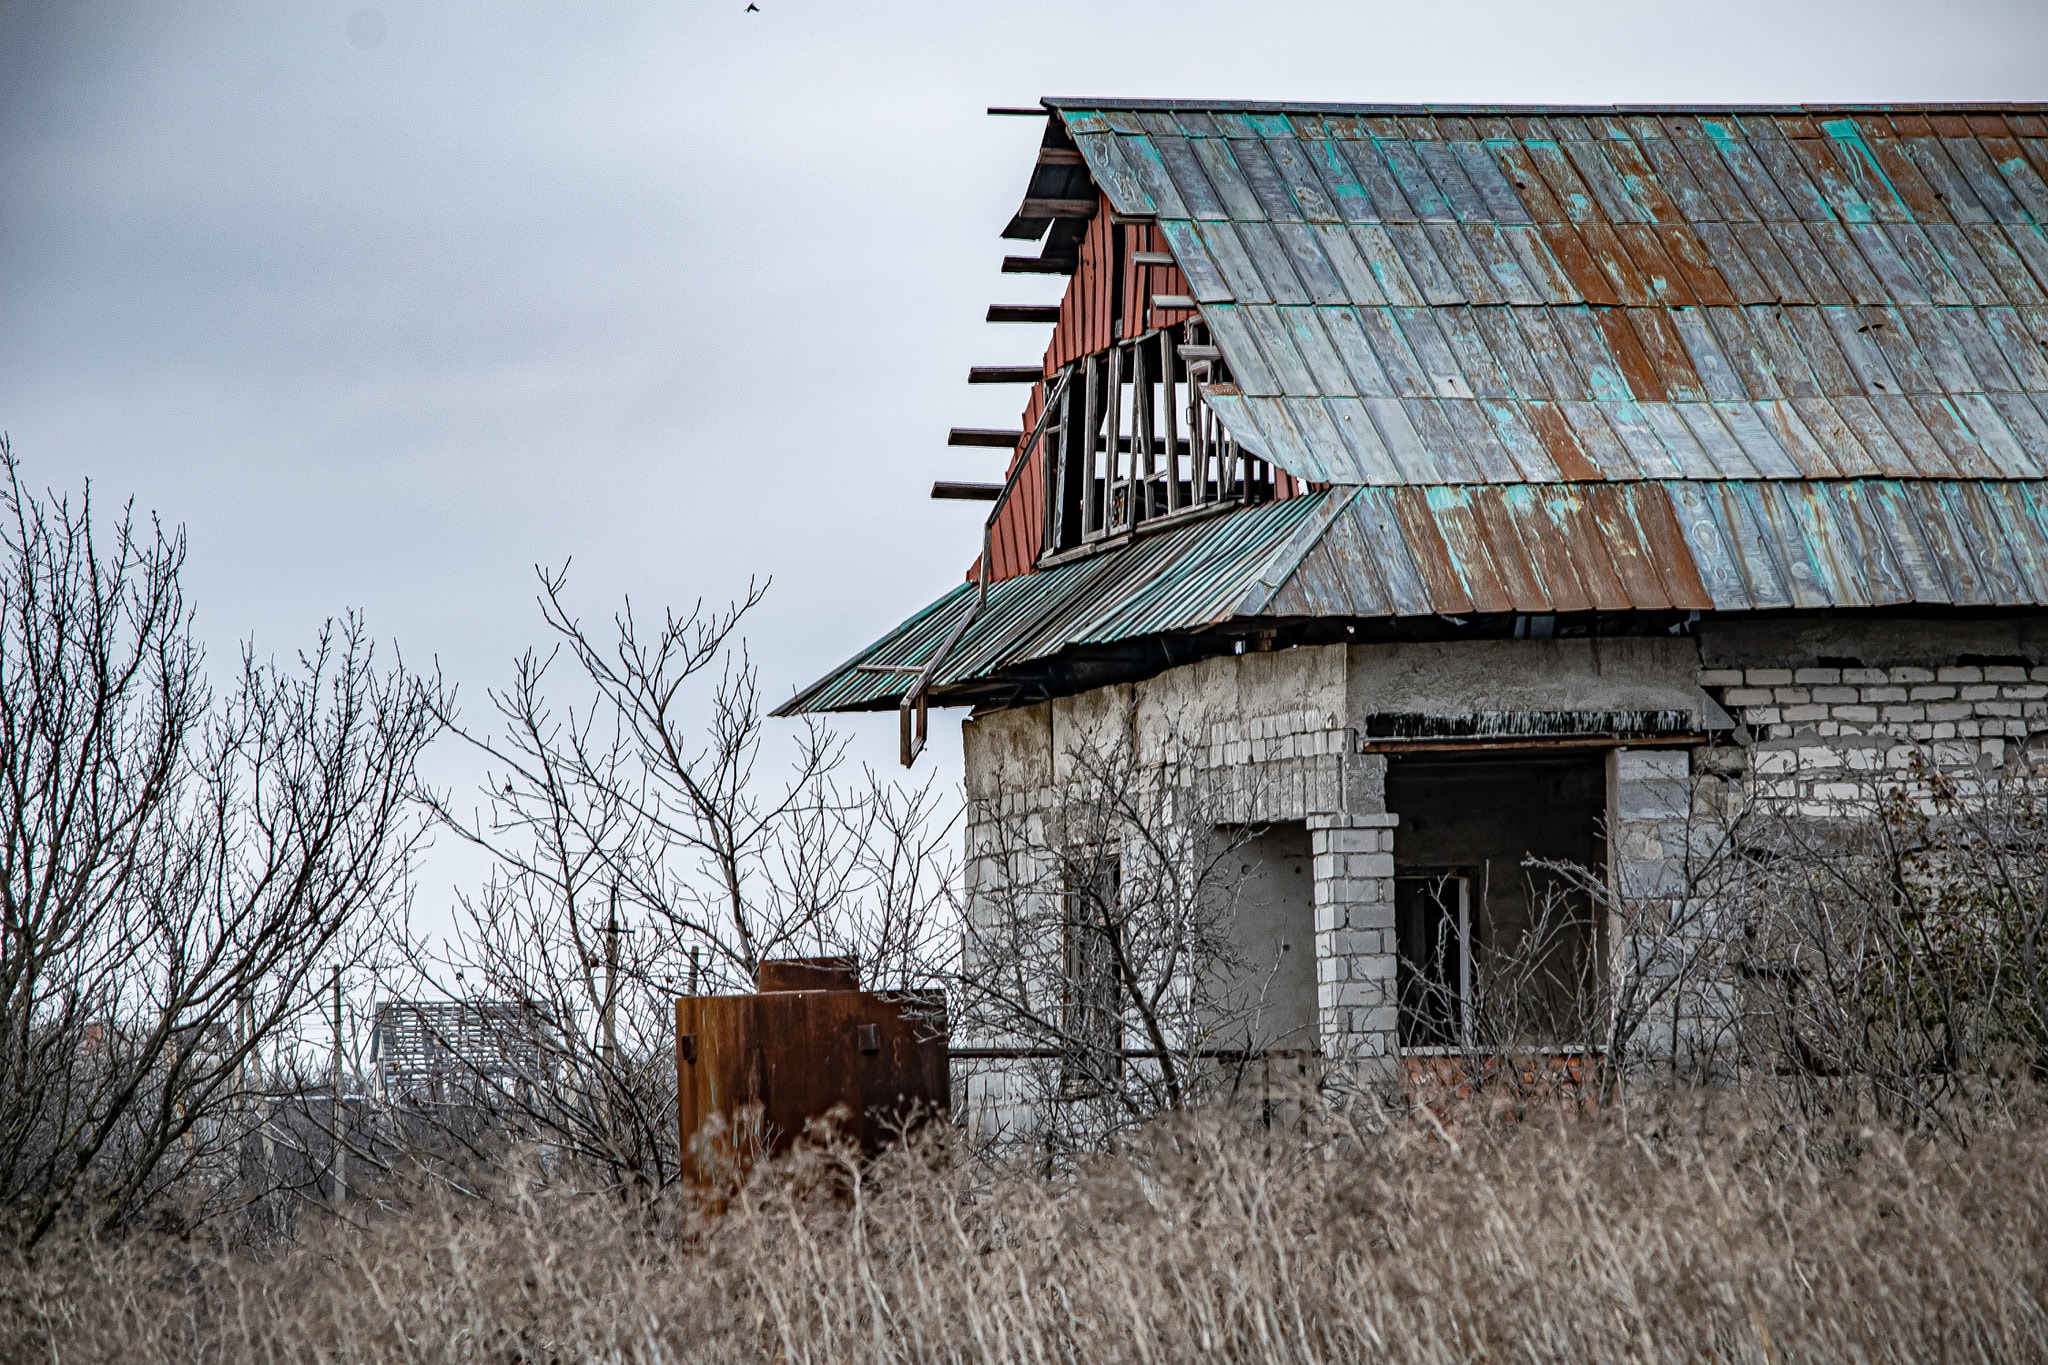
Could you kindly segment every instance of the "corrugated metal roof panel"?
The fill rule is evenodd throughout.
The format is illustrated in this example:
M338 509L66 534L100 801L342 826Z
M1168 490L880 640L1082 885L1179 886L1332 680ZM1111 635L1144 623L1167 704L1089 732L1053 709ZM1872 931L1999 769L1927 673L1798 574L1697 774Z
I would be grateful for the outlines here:
M2048 493L2032 481L1904 480L1669 480L1661 481L1343 488L1198 520L1095 556L991 584L986 605L937 674L936 696L1083 648L1272 618L1392 618L1491 612L1733 611L1931 605L2009 608L2048 606ZM784 714L894 705L910 675L878 669L923 665L973 601L972 585L955 589L784 707Z
M1293 545L1296 529L1339 493L1310 495L1195 520L1083 559L991 583L985 604L936 672L933 689L941 696L949 685L996 676L1009 667L1052 657L1069 648L1200 628L1238 615L1248 600L1261 600L1271 592L1261 584L1276 556ZM974 601L978 588L967 584L953 590L783 706L777 715L895 705L913 675L901 669L925 665Z
M1152 220L1143 249L1170 248L1235 381L1209 391L1213 407L1244 445L1328 492L1182 524L1101 553L997 582L937 674L938 696L1082 650L1269 617L1404 617L1468 613L2048 606L2048 108L2035 106L1525 109L1052 100L1101 192L1117 213ZM959 587L784 709L888 705L973 606L974 587ZM1062 356L1106 346L1112 309L1105 277L1061 325ZM1088 228L1107 241L1110 214Z
M878 705L894 705L912 674L896 670L922 668L944 641L962 613L969 609L975 589L970 585L957 586L863 650L846 663L779 707L774 714L785 715L863 709ZM1039 576L1027 575L1004 582L1024 582Z
M2048 478L2048 331L2037 314L2048 295L2048 177L2014 127L2041 125L2037 106L1999 106L1998 117L1947 121L1937 136L1914 108L1473 110L1436 122L1429 108L1053 100L1118 212L1158 219L1248 400L1219 405L1241 441L1299 477L1344 484L1512 483L1546 475L1521 434L1571 431L1588 468L1560 473L1609 480L1990 476ZM1399 396L1412 401L1401 428L1365 442L1330 438L1327 400ZM1556 318L1439 329L1433 310L1506 307ZM1497 391L1496 376L1527 375L1533 358L1551 391ZM1584 404L1565 426L1531 408L1552 399ZM1485 420L1448 402L1478 395L1493 403Z

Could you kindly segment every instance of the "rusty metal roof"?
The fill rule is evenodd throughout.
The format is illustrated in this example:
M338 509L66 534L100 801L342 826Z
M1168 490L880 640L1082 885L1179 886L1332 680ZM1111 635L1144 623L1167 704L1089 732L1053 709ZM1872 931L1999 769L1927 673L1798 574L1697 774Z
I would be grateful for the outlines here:
M962 699L1036 664L1096 645L1299 618L1408 618L1490 613L1735 611L1923 605L2009 608L2048 605L2048 486L2026 480L1825 480L1343 487L1190 524L1094 557L994 583L985 609L935 677L934 700ZM913 668L926 662L973 599L975 588L963 584L787 704L781 714L895 706Z
M1198 522L991 586L986 607L935 676L934 700L986 699L1045 664L1119 642L1184 639L1312 618L1409 619L1473 614L2048 606L2048 105L1492 108L1048 99L1116 213L1157 223L1232 373L1207 396L1241 441L1325 492ZM974 600L962 586L789 703L784 712L891 706Z
M2042 477L2048 461L2048 106L1721 109L1540 109L1233 104L1049 99L1117 212L1157 221L1237 381L1211 397L1235 435L1292 473L1319 482L1384 485L1633 480Z

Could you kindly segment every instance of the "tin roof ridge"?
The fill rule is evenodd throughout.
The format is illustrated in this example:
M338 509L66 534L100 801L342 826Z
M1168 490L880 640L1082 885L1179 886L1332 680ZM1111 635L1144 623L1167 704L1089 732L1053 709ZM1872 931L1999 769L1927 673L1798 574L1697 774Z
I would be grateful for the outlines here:
M1124 110L1326 113L1407 116L1497 114L1523 115L1719 113L1726 114L1799 114L1894 112L1913 113L2048 112L2048 100L1873 101L1828 103L1565 103L1353 102L1111 97L1045 96L1039 103L1049 111Z
M1866 471L1849 473L1801 473L1791 476L1762 474L1716 475L1649 474L1598 478L1515 479L1449 478L1363 481L1355 480L1307 480L1319 491L1339 493L1363 489L1462 489L1489 488L1584 489L1638 485L1735 485L1907 483L1937 483L1947 485L1973 485L2048 484L2048 474L2018 473L1943 473L1924 471Z

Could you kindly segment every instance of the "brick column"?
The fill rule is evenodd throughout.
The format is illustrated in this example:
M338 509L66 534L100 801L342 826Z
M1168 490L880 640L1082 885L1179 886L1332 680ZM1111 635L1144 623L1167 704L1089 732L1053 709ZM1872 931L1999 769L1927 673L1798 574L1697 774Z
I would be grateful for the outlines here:
M1320 1045L1325 1056L1335 1061L1364 1065L1362 1070L1391 1072L1396 1054L1396 1026L1393 840L1396 814L1311 814L1307 819L1313 855Z

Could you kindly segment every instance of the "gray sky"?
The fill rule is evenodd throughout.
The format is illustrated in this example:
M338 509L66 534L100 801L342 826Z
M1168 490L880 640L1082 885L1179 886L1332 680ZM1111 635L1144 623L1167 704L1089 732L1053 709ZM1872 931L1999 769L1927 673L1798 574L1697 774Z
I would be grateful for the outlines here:
M982 324L986 303L1056 298L1059 280L999 276L1000 231L1021 193L1040 126L981 112L1054 94L1484 102L1990 100L2048 98L2048 3L2038 0L1515 3L823 4L810 0L642 0L433 0L0 0L0 416L32 483L126 495L191 530L191 585L216 659L246 636L279 653L306 642L322 617L354 606L417 662L434 656L475 705L536 633L530 566L575 557L572 593L596 615L626 593L655 606L734 594L752 574L776 580L751 636L767 693L779 700L957 580L977 548L981 506L926 500L933 477L996 478L1001 454L946 448L948 425L1013 425L1019 393L964 385L968 364L1035 362L1048 329ZM890 761L893 717L855 723L862 756ZM421 885L430 912L463 869L443 857ZM958 765L950 720L936 760Z

